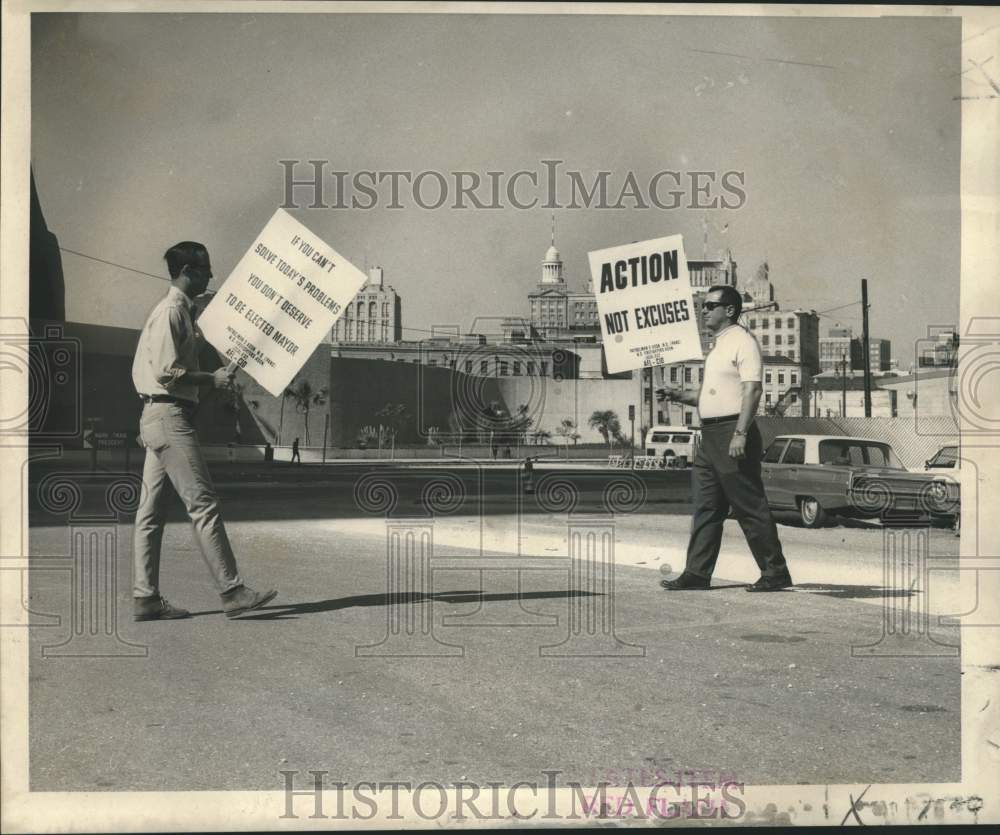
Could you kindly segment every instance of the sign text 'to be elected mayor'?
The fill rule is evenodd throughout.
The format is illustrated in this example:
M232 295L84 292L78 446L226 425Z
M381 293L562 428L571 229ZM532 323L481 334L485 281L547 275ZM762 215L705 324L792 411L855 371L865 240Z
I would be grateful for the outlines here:
M274 396L279 396L312 354L365 282L365 275L308 229L279 208L241 259L199 319L198 325L206 339L225 357L235 362Z

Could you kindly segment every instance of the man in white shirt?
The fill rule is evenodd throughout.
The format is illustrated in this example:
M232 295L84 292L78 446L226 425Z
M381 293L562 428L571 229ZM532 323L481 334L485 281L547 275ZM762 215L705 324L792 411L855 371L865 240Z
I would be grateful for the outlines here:
M208 251L202 244L186 241L173 246L164 254L172 285L166 296L153 308L140 334L132 370L133 383L144 405L140 421L140 437L146 449L141 497L134 528L133 616L136 621L187 618L191 612L169 604L159 593L160 554L170 483L182 500L190 518L200 550L221 595L223 611L230 618L258 608L277 596L275 591L257 593L243 584L219 510L218 498L200 448L193 418L202 384L221 389L231 387L235 364L210 372L200 372L198 357L200 338L192 320L193 299L204 293L212 276Z
M685 569L677 579L660 581L667 590L708 590L720 549L724 522L732 508L761 572L761 578L746 590L755 592L774 591L793 585L761 480L762 437L753 421L761 397L762 357L756 338L737 323L742 309L742 298L734 287L721 285L710 287L703 303L702 314L705 327L715 336L715 345L706 358L702 385L697 397L676 388L658 390L658 399L674 400L697 406L702 424L702 442L692 468L693 518Z

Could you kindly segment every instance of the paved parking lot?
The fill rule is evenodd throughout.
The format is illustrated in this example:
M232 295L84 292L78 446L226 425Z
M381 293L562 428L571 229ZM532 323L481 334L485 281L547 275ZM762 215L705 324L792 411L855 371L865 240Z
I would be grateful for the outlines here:
M115 527L115 632L98 658L73 655L83 637L74 631L71 586L71 531L58 516L34 514L30 542L35 564L27 603L34 613L30 676L31 781L33 790L282 789L281 770L325 769L345 782L368 779L542 781L542 770L560 770L566 781L695 769L710 769L752 784L937 781L959 779L960 687L957 629L939 625L915 644L900 628L920 615L926 589L886 586L885 531L868 525L810 530L780 526L796 589L768 595L747 595L741 585L756 578L755 567L735 522L727 532L713 592L666 593L657 581L682 567L688 520L686 504L654 489L641 512L607 517L585 501L582 512L512 512L494 495L487 514L467 513L465 506L418 518L404 495L387 519L376 496L359 508L354 471L339 484L223 487L224 509L243 572L252 584L279 588L276 601L252 617L226 620L181 513L168 526L164 542L163 593L196 615L187 621L132 623L129 618L130 527ZM393 533L426 537L429 574L394 585L386 566ZM588 558L569 559L570 540L609 532L615 569L609 576L580 571ZM957 539L945 530L923 532L933 557L957 555Z

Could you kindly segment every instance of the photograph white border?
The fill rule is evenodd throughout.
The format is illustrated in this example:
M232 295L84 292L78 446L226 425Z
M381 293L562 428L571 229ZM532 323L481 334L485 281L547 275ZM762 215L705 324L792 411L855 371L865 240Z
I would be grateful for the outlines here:
M962 63L1000 54L1000 12L990 7L707 5L430 4L223 2L36 2L2 0L2 210L0 214L0 314L7 326L20 322L26 333L28 309L31 11L112 12L355 13L701 15L820 17L944 16L962 18ZM472 820L428 821L407 813L405 798L399 807L406 819L338 820L283 817L285 792L30 792L28 781L28 637L19 570L2 570L0 578L0 656L1 829L6 832L197 831L398 827L417 828L489 824ZM998 626L964 629L961 648L962 692L961 783L746 786L747 813L729 824L765 823L789 808L791 825L841 824L855 810L869 823L1000 823L1000 686ZM960 334L966 334L975 317L1000 319L1000 203L1000 101L999 97L963 101L961 153L961 267ZM978 530L978 537L962 536L961 552L962 570L962 599L978 599L977 620L1000 625L1000 575L988 560L1000 561L1000 532L991 526L977 527L976 506L963 506L963 531ZM3 474L0 540L5 569L28 568L22 496L28 485L12 480L12 473L25 473L26 449L7 440L0 450L0 470ZM962 416L963 454L977 462L980 508L1000 507L1000 436L977 435ZM519 805L523 815L538 810L528 825L560 825L561 821L543 818L550 800L524 792ZM0 414L10 414L27 401L27 379L19 388L6 382L0 393ZM981 413L1000 418L1000 385L982 391ZM925 814L930 802L943 801L944 818ZM571 801L571 790L561 789L557 802L562 809ZM870 810L878 802L884 814L874 819ZM594 824L594 820L565 820L568 825Z

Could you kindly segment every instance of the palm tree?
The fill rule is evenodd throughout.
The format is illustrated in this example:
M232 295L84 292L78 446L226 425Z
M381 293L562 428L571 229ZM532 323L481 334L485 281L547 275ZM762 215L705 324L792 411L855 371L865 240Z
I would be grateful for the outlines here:
M518 406L514 415L510 417L510 431L520 445L526 443L528 432L534 420L532 416L528 414L530 408L525 403Z
M571 440L575 443L579 439L580 435L576 431L576 424L572 419L566 418L561 421L559 426L555 430L556 434L565 439L566 451L566 457L568 458L569 441Z
M384 407L375 413L375 416L384 422L387 433L394 442L408 416L405 404L397 403L387 403Z
M616 413L612 410L595 410L590 417L588 423L590 428L595 429L601 434L610 449L614 440L618 439L621 433L621 429L619 419Z
M328 388L324 387L315 391L308 380L301 380L296 386L288 388L284 393L284 398L291 398L294 402L296 411L303 415L305 427L305 445L310 446L309 419L310 409L314 406L320 406L325 405Z
M241 440L241 433L240 412L242 408L257 410L259 406L259 401L255 399L245 399L246 386L237 382L230 387L223 403L226 411L233 415L234 421L234 439L238 444Z
M292 388L291 385L283 392L280 406L278 431L275 440L275 444L280 444L281 436L283 429L283 418L285 402L291 395ZM297 375L294 375L290 383L294 385Z
M538 428L531 435L533 442L537 445L548 443L552 436L550 431L543 428Z

